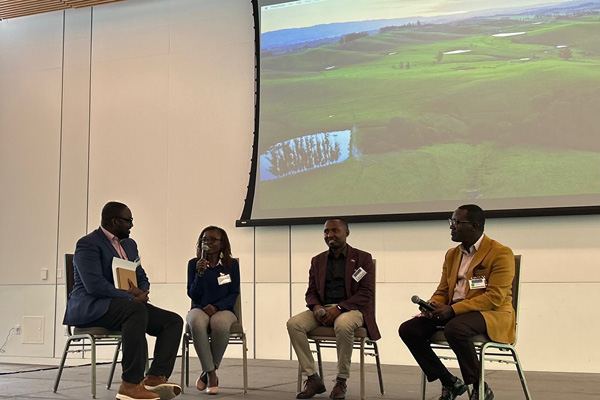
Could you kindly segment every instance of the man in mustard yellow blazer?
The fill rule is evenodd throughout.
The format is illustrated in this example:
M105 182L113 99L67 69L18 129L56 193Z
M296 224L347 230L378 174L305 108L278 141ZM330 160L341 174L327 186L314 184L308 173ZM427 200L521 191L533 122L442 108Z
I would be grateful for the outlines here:
M473 343L468 339L477 334L486 334L494 341L512 343L515 339L515 314L512 304L512 284L515 271L514 256L511 249L484 235L485 216L482 209L475 205L463 205L456 210L449 221L452 241L462 243L446 253L440 283L429 301L435 309L430 312L422 309L423 313L419 316L403 323L399 329L399 334L430 381L439 379L442 384L442 394L439 400L453 400L465 392L468 384L472 384L474 389L470 399L479 399L478 389L480 370L479 362ZM428 340L439 326L444 326L444 333L450 346L457 356L464 382L451 374L432 350ZM495 396L486 382L484 400L492 400Z

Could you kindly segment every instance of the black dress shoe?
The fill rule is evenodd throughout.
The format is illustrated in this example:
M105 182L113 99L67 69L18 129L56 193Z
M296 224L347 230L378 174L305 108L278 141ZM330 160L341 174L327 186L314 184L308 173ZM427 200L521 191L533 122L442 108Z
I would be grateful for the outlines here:
M308 399L313 397L317 394L325 393L326 389L322 380L319 375L315 373L307 378L304 384L304 390L297 394L296 399Z
M484 400L493 400L494 396L493 392L486 382L485 384L484 382ZM479 400L479 385L477 382L474 386L473 390L470 397L470 400Z
M442 393L438 400L454 400L461 395L467 391L467 386L456 376L454 383L450 386L442 386Z

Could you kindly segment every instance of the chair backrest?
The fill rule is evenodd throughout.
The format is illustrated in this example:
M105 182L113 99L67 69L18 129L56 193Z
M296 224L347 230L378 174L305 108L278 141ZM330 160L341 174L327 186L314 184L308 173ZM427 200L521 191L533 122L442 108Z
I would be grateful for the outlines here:
M239 324L242 324L242 315L241 296L241 290L240 293L237 298L234 307L234 314L236 315Z
M512 288L512 304L515 312L516 328L516 332L515 345L518 337L519 305L520 279L522 256L520 255L514 255L515 263L515 274L513 279Z
M74 283L74 268L73 259L74 255L66 252L65 257L65 266L64 270L65 274L65 291L66 301L68 301L69 296L73 289ZM68 334L72 335L73 332L71 326L67 326Z
M73 288L74 284L74 273L73 254L67 253L65 256L65 278L66 288L65 292L66 294L67 300Z
M376 314L376 287L377 283L376 278L376 259L374 259L372 260L373 264L374 283L373 288L373 312L375 316Z

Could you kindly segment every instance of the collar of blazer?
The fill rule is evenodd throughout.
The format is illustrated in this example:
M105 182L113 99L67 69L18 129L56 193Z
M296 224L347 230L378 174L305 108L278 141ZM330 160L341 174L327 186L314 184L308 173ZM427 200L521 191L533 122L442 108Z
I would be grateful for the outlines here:
M102 242L112 253L114 257L120 258L120 256L117 251L101 228L98 228L96 231ZM130 257L126 249L122 246L128 258Z
M491 249L492 240L484 234L484 236L479 248L476 253L470 264L466 275L468 280L471 277L473 269L480 264L490 251ZM458 273L462 257L462 253L460 250L460 244L454 250L454 258L451 272L448 278L449 286L450 293L449 294L450 300L453 295L454 288L458 279Z

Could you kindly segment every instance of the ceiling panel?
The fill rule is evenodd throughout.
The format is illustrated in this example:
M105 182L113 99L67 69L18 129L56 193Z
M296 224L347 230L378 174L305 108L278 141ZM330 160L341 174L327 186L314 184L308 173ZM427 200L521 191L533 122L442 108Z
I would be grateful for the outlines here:
M126 0L2 0L0 3L0 20L36 14L73 8L81 8L110 3L124 1Z

